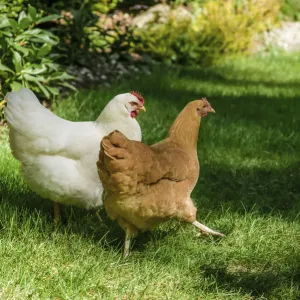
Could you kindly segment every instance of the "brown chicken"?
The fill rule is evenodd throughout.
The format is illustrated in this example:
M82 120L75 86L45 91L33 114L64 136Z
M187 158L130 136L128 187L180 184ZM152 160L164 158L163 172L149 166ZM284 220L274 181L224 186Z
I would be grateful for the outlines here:
M197 141L201 118L205 116L210 112L215 112L207 100L203 99L190 102L179 114L169 130L168 137L164 140L151 146L146 145L140 142L128 140L120 131L115 131L102 139L98 163L98 173L107 195L104 200L104 206L109 217L113 220L117 220L119 224L126 233L123 256L129 255L130 239L136 236L139 230L143 231L150 230L160 223L164 222L172 218L191 223L199 228L202 232L222 236L224 235L212 230L196 220L196 209L190 197L199 175L199 164L197 154Z

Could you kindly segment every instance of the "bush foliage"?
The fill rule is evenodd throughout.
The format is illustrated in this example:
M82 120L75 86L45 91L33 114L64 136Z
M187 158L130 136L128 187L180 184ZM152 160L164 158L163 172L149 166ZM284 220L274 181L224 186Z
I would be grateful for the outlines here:
M299 21L300 19L300 1L298 0L284 0L282 4L282 6L281 10L284 17L284 18L289 19L293 21Z
M73 88L66 80L73 78L65 72L61 71L60 66L53 61L58 54L53 52L53 47L59 43L59 38L49 31L38 27L41 24L58 19L60 15L50 15L44 16L33 7L29 5L27 12L23 10L16 15L16 18L10 18L6 15L2 13L0 16L0 48L2 54L0 58L0 74L2 90L4 94L10 90L17 90L23 86L30 88L38 93L42 93L44 97L49 98L51 96L58 95L58 86L65 86Z
M104 16L115 7L121 0L56 1L24 0L15 0L11 2L0 0L0 82L1 90L0 101L8 91L18 89L22 86L29 87L43 97L49 98L59 93L59 85L75 89L67 81L74 78L62 70L69 65L91 65L93 54L102 53L106 55L111 52L130 52L125 44L129 45L132 35L126 26L124 31L116 30L116 27L120 27L118 22L106 29L100 21L100 16Z
M209 63L219 59L225 55L230 55L247 52L251 51L254 39L257 35L277 23L279 19L280 3L276 0L249 0L245 1L237 0L209 0L205 1L194 1L192 4L194 13L192 18L184 18L179 21L175 9L171 12L170 17L166 23L162 24L157 24L156 18L146 27L138 30L137 34L141 36L143 43L136 46L139 50L153 54L164 61L171 62L196 63Z
M84 66L92 69L94 62L98 58L126 60L136 56L146 54L155 59L170 63L174 62L188 64L207 64L218 60L226 55L232 55L251 52L254 39L257 35L279 22L280 17L298 20L300 13L299 1L291 0L180 0L166 1L171 7L170 13L163 23L159 21L159 14L143 28L137 28L132 25L133 15L159 2L155 0L134 1L112 0L69 0L65 1L59 0L46 1L38 0L16 0L10 1L0 0L0 72L3 95L10 89L16 89L23 85L27 86L47 98L58 94L60 86L72 87L68 82L72 77L65 72L67 66L74 65ZM178 13L178 8L185 9L190 16L180 17Z
M120 20L116 20L115 15L113 11L122 0L88 0L84 1L76 0L59 1L52 0L50 7L45 1L37 0L30 0L31 3L35 2L36 7L48 12L53 13L60 14L61 18L59 22L51 28L60 39L59 51L65 55L62 61L65 65L76 64L87 66L95 58L95 54L101 53L104 55L113 52L129 52L128 47L124 47L125 42L133 38L128 26L125 30L119 30L125 25ZM102 22L106 19L109 19L111 24L107 26L106 22Z

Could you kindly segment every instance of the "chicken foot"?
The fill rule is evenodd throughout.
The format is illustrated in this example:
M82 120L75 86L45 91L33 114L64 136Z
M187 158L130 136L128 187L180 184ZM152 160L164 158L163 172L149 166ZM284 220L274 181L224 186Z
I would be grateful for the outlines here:
M219 236L224 237L225 235L221 233L215 231L204 225L197 221L194 221L192 224L198 228L199 228L202 233L205 233Z

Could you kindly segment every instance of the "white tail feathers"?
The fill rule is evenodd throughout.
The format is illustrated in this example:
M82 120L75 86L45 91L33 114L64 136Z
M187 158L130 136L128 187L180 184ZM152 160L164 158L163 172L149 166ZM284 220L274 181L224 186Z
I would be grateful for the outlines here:
M39 101L35 94L29 89L25 88L23 88L18 91L19 92L11 92L6 94L5 98L8 103L8 107L11 106L19 106L24 107L28 106L28 103L30 106L35 105L40 105Z
M20 133L26 130L29 122L30 123L36 118L37 114L41 116L46 114L47 116L50 112L42 105L41 105L38 99L32 91L26 88L23 88L17 92L11 92L6 94L5 98L7 102L7 106L5 109L5 115L8 122L10 126L15 130ZM37 123L36 126L40 126Z

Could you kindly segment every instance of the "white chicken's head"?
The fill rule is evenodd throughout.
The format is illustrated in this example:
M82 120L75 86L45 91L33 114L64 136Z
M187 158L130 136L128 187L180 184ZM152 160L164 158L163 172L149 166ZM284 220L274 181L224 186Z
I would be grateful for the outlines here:
M140 110L146 111L145 107L144 106L144 100L142 96L137 92L132 91L129 93L120 94L114 97L109 103L105 109L109 111L110 115L115 115L113 116L119 115L130 116L128 117L134 118L137 116Z

